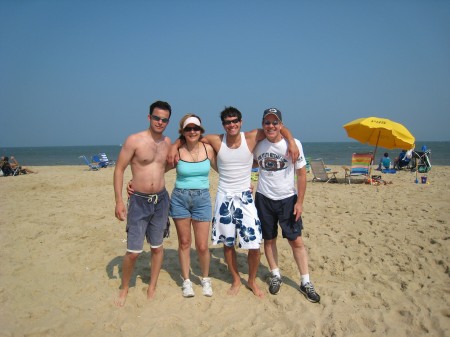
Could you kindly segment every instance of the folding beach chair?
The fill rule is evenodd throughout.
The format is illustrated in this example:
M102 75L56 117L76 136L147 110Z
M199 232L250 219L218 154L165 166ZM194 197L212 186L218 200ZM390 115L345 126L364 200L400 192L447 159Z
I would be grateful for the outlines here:
M352 153L352 160L351 167L342 166L345 171L345 178L350 185L352 178L356 177L361 178L361 176L365 180L369 179L370 170L373 160L373 153L369 152L370 153Z
M326 182L324 183L333 182L338 182L336 175L338 172L327 171L327 170L322 159L318 158L319 159L314 159L310 160L311 169L314 176L312 181L315 182Z
M425 151L413 151L413 157L412 162L413 160L412 170L418 170L418 172L422 173L426 173L430 171L432 166L431 163L430 156L431 158L431 150L429 149L425 149Z
M415 165L412 159L413 154L413 150L402 150L400 154L398 156L394 161L394 169L399 170L405 169L408 170L413 170Z
M110 161L105 153L99 153L98 155L94 155L92 158L92 162L96 163L100 168L103 168L116 165L115 164L115 161Z
M85 155L81 155L81 156L78 157L84 160L82 161L84 161L87 166L88 164L89 170L93 170L95 171L99 170L100 166L96 163L89 162L89 161L86 157Z

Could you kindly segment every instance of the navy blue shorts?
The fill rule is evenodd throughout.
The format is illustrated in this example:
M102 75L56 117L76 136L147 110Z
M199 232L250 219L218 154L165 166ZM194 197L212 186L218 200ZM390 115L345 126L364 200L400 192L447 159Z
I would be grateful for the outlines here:
M259 218L261 223L263 240L272 240L278 236L278 222L282 230L282 237L292 241L296 240L302 234L303 226L301 217L296 221L293 213L295 204L297 200L297 195L294 195L285 199L279 200L272 200L257 192L255 199L255 203L258 213Z

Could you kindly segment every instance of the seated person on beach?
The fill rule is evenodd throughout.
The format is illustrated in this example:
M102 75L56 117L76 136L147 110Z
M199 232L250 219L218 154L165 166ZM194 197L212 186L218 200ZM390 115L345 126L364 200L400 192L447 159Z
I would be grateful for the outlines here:
M388 153L384 153L384 155L382 159L380 160L379 165L377 169L377 170L390 169L391 161L391 160Z
M11 156L11 162L9 161L9 157L4 156L6 157L1 157L0 166L0 167L3 172L5 176L22 174L35 173L35 171L33 171L25 167L20 166L18 162L16 160L14 156Z
M3 173L4 176L7 176L14 175L14 171L12 168L10 163L9 162L9 158L7 157L1 157L0 164L0 169Z
M409 163L411 159L411 155L408 155L408 152L412 152L413 151L402 150L398 157L395 159L394 164L394 168L398 169L408 166Z

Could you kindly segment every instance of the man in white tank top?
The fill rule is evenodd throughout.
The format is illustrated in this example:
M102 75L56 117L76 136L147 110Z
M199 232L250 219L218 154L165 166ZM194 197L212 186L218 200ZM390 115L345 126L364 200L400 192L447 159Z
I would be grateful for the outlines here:
M237 294L240 288L241 282L237 264L235 245L248 250L249 275L247 285L257 297L263 297L264 293L256 283L256 276L260 260L261 226L250 188L251 184L251 172L253 161L253 151L258 141L264 138L263 131L256 129L249 132L241 132L242 120L242 114L237 108L227 107L221 113L221 118L226 134L218 135L206 135L203 139L212 146L217 154L217 161L219 176L219 182L212 227L212 238L213 244L224 243L224 256L233 280L228 293L232 295ZM295 160L298 156L298 149L289 130L285 129L283 131L285 138L290 140L289 145L289 152Z

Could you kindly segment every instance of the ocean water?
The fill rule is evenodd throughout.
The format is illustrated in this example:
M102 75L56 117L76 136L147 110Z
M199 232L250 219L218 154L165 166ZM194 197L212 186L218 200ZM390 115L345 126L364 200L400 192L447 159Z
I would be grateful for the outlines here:
M78 156L83 155L90 159L94 155L103 152L107 155L110 160L114 160L118 157L121 147L112 145L96 145L98 146L33 147L24 147L0 148L0 156L14 156L22 166L46 166L69 165L86 165ZM302 143L306 157L315 158L322 158L326 164L333 165L350 165L352 152L365 152L374 151L374 147L354 142L306 142ZM450 142L416 142L416 149L420 150L424 144L431 150L431 161L432 165L439 165L450 166ZM376 164L380 159L384 152L388 152L393 160L401 150L395 149L391 150L378 147L375 160Z
M70 165L86 165L84 161L78 157L85 155L89 160L94 155L101 153L106 153L108 159L112 160L116 159L120 151L121 147L119 146L103 145L97 146L62 146L40 147L23 147L1 148L1 156L14 156L19 163L24 166L47 166Z

